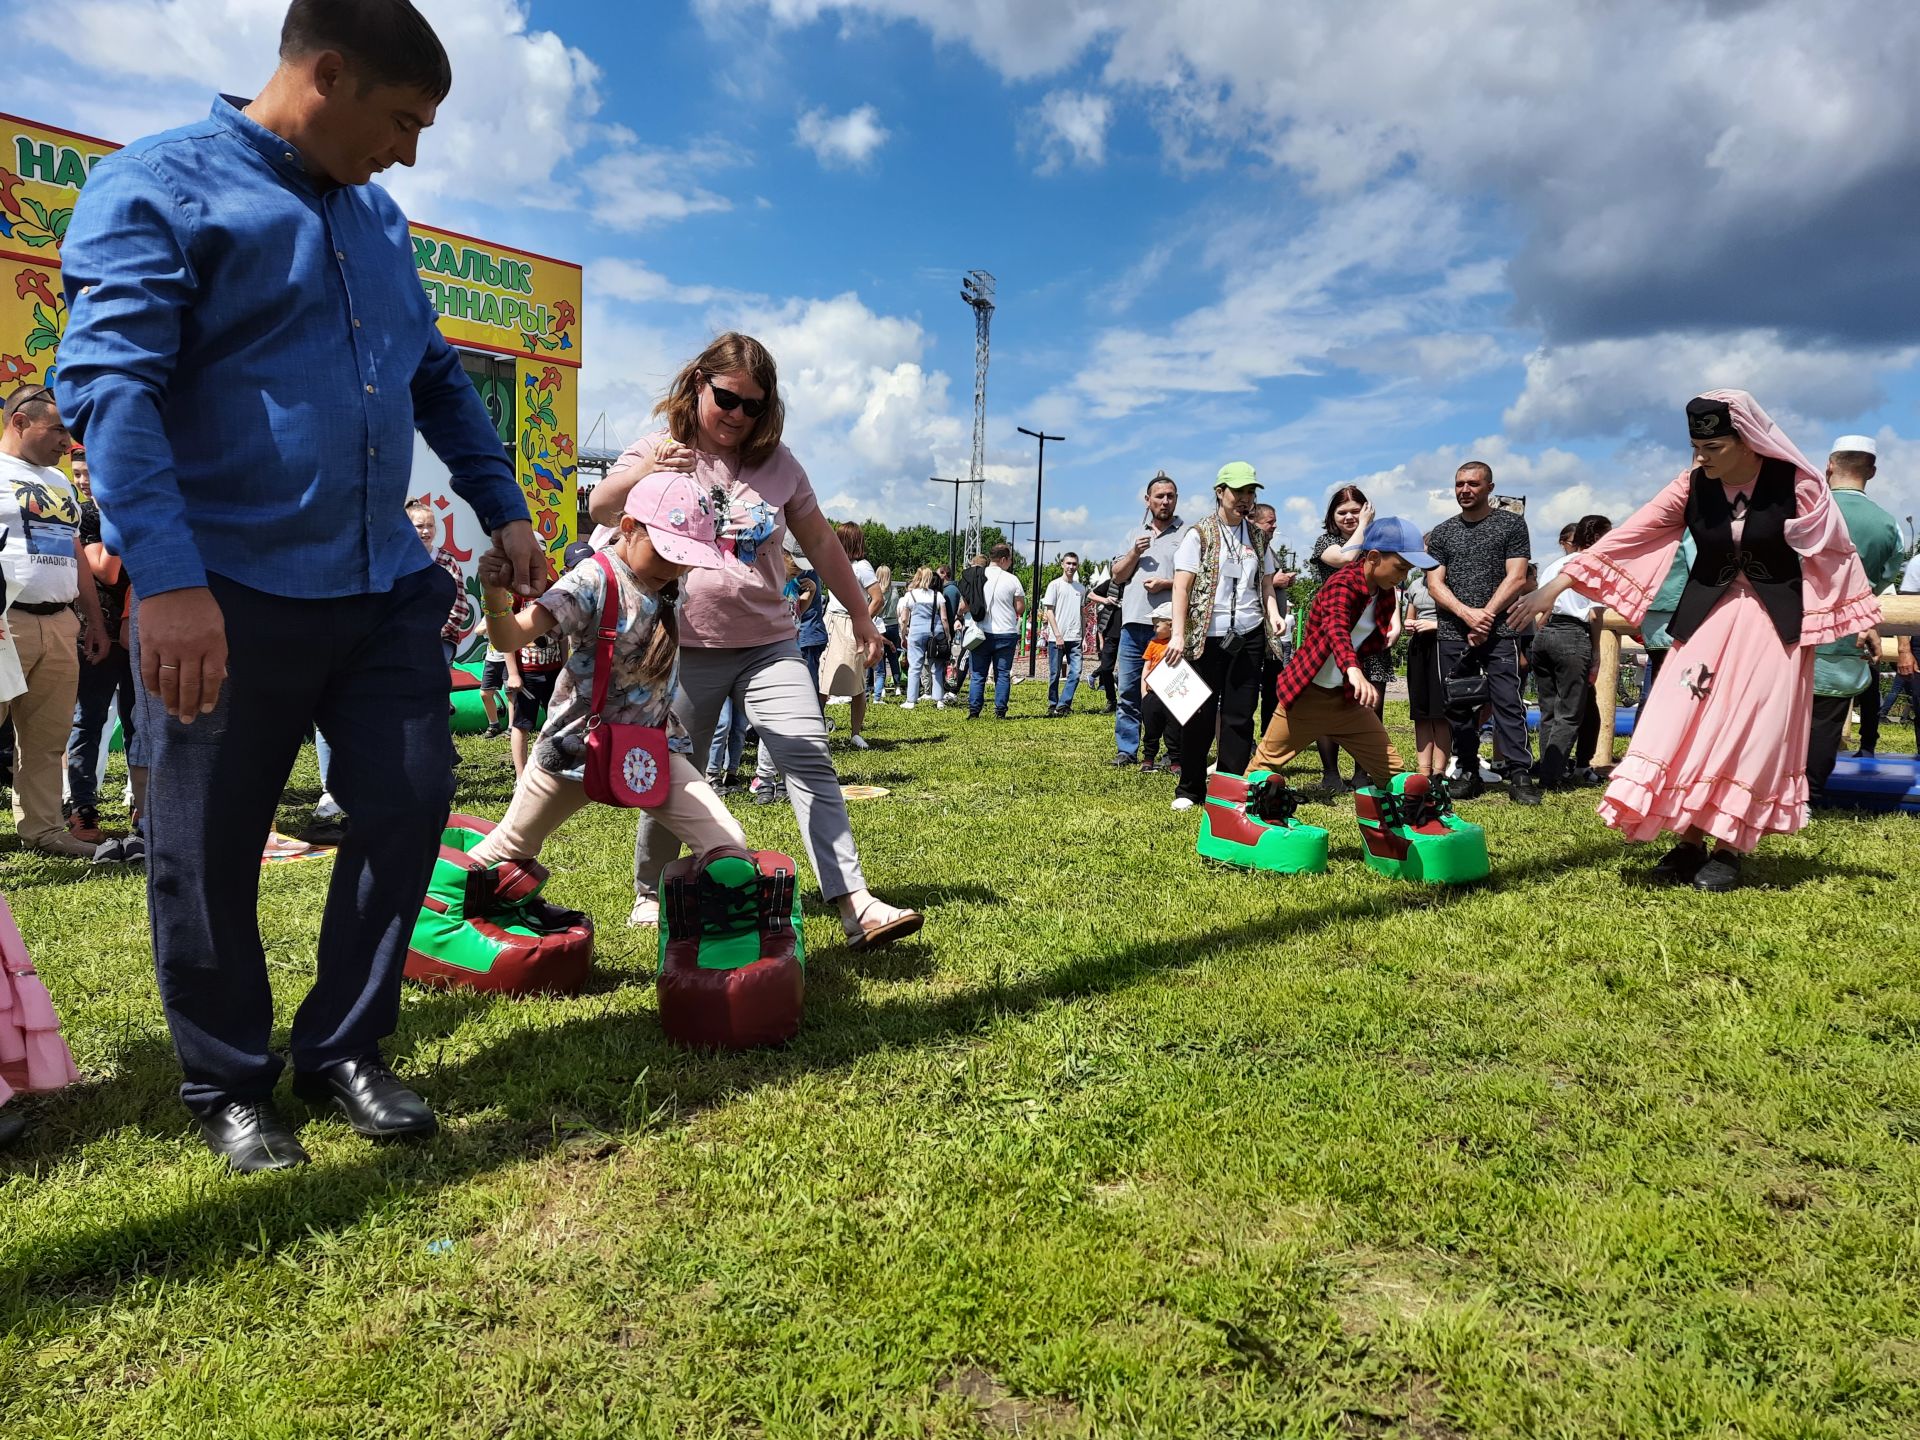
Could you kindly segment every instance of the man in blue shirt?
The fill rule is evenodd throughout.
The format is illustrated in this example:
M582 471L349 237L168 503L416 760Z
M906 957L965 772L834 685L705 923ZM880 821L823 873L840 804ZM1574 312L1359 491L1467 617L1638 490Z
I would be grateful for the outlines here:
M61 257L71 318L56 371L60 403L89 449L108 543L122 556L135 594L134 649L151 770L147 817L149 896L159 987L185 1078L181 1093L210 1148L241 1172L299 1164L307 1158L271 1101L282 1062L268 1047L274 1016L257 916L259 860L282 788L310 722L333 741L332 787L356 821L336 856L311 988L290 1029L295 1094L342 1111L359 1134L377 1138L433 1134L434 1114L383 1063L378 1045L396 1027L407 940L431 871L451 795L446 666L439 638L454 582L421 547L404 510L416 427L450 469L453 485L513 561L520 594L544 589L545 568L514 473L416 278L405 217L371 178L392 163L409 164L452 80L445 50L407 0L294 0L282 30L279 68L254 102L216 101L209 119L137 142L97 165L77 206Z

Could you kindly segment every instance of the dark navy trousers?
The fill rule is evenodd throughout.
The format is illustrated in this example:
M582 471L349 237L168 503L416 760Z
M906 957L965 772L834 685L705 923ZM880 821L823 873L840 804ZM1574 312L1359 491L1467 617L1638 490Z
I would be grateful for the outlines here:
M142 687L139 720L151 768L145 824L150 915L160 993L183 1072L182 1099L199 1114L227 1099L256 1100L271 1094L283 1063L270 1049L273 1007L258 918L262 854L285 783L310 725L318 724L334 748L329 787L352 819L347 840L338 849L319 931L314 980L291 1025L290 1052L297 1072L374 1053L396 1025L407 943L430 876L452 796L447 669L439 633L453 602L454 580L439 566L425 566L385 593L320 600L288 600L211 575L208 583L225 616L229 674L215 711L182 726ZM134 671L139 674L138 607L134 621Z

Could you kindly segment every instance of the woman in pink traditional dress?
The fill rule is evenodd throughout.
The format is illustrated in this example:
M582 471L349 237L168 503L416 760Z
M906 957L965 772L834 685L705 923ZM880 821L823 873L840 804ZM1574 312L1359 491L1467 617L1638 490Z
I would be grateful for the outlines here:
M1604 821L1637 843L1671 830L1680 840L1654 867L1653 876L1718 893L1738 886L1741 860L1768 833L1795 833L1807 823L1808 786L1805 773L1815 646L1871 629L1881 619L1879 605L1821 475L1745 391L1713 390L1687 404L1694 464L1620 527L1568 561L1557 578L1509 608L1510 624L1530 624L1571 587L1640 624L1686 533L1699 548L1672 625L1676 645L1644 703L1627 756L1616 768L1598 810Z
M15 1094L57 1090L77 1080L78 1075L68 1048L61 1038L58 1019L44 985L35 972L6 901L0 897L0 1107L5 1107ZM17 1113L10 1115L0 1109L0 1147L19 1137L26 1125Z

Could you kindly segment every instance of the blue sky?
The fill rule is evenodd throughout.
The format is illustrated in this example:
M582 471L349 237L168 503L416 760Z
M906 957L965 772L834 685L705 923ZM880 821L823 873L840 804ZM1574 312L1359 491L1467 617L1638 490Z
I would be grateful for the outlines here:
M416 218L579 260L588 266L583 430L603 411L615 443L637 434L662 383L717 328L749 328L773 345L790 401L790 441L836 514L944 523L949 494L923 477L964 473L970 448L973 334L958 278L973 265L997 274L987 517L1032 516L1033 451L1017 424L1066 434L1048 453L1049 536L1099 555L1134 521L1143 480L1163 466L1196 495L1226 459L1258 465L1296 547L1311 538L1326 491L1350 479L1423 524L1447 512L1446 479L1470 454L1493 462L1500 490L1527 494L1538 547L1562 521L1596 508L1619 517L1680 467L1679 407L1711 383L1749 387L1816 459L1841 429L1876 433L1884 451L1877 496L1900 517L1919 509L1920 252L1912 250L1920 124L1903 58L1920 52L1920 11L1891 4L1625 0L1606 7L1543 7L1529 0L1352 0L1336 8L1263 0L670 0L426 0L456 63L456 88L414 171L392 186ZM0 0L11 33L32 33L9 109L121 140L201 113L215 88L249 93L271 66L279 0L73 0L57 35L14 0ZM1809 69L1836 32L1880 35L1868 53Z

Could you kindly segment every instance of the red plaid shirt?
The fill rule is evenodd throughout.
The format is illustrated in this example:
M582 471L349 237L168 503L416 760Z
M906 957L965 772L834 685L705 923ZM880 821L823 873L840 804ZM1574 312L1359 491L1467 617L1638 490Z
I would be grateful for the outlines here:
M1391 625L1397 601L1394 590L1376 591L1367 583L1362 564L1352 563L1336 571L1321 587L1310 604L1305 634L1293 658L1277 679L1278 700L1283 707L1294 703L1330 658L1336 660L1342 673L1342 693L1350 701L1356 698L1345 672L1359 665L1358 655L1388 649L1387 633ZM1374 607L1376 627L1356 651L1350 636L1370 600Z

